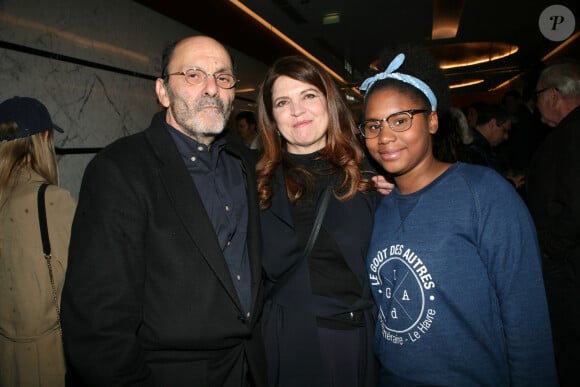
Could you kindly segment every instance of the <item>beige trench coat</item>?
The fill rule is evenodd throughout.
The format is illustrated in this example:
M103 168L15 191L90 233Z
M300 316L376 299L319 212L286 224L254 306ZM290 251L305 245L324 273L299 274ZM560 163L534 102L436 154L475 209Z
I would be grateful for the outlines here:
M9 200L0 210L0 386L53 387L64 385L65 364L62 343L57 324L57 315L46 261L43 255L39 226L37 204L37 191L44 179L30 169L24 169L17 178L17 184ZM47 220L52 251L52 266L59 305L66 267L71 225L76 206L76 202L69 192L57 186L51 185L46 190L46 206Z

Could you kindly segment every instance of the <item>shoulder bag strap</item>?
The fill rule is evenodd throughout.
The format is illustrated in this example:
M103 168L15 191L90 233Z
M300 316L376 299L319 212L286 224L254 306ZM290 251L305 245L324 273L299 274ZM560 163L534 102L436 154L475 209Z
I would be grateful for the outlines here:
M57 316L57 321L60 335L62 336L62 331L60 319L60 312L54 279L51 261L51 249L48 231L45 204L45 192L49 184L44 183L39 187L37 199L40 230L43 248L43 254L47 264L53 295L53 300L55 305Z
M46 257L51 255L51 248L48 233L45 204L45 192L49 184L44 183L39 187L37 201L38 199L38 210L40 229L44 256Z
M331 189L327 186L323 192L315 221L306 246L303 254L303 258L306 259L310 254L313 248L319 233L325 214L331 194Z
M290 279L292 275L304 260L308 258L313 248L319 233L322 224L332 191L331 187L327 186L323 192L321 198L314 224L305 248L301 257L297 262L284 272L278 280L274 281L270 280L272 282L271 287L272 290L268 289L269 297L271 297Z

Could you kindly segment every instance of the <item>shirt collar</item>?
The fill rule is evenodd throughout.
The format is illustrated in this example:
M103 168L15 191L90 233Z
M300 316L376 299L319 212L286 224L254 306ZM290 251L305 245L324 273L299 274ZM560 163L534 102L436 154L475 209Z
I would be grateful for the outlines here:
M178 130L168 123L165 122L166 127L171 136L174 140L180 153L185 157L189 158L192 153L207 152L213 153L214 152L220 152L225 145L226 141L225 137L223 133L218 135L212 143L210 147L195 140Z

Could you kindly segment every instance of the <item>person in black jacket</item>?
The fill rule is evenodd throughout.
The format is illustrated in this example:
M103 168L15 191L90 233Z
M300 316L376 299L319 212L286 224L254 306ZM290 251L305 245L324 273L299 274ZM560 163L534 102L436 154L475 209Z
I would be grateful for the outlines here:
M536 224L543 260L545 285L553 331L554 347L561 386L580 386L580 375L577 368L580 363L580 323L580 214L580 66L573 62L550 65L541 73L536 85L537 106L541 114L542 121L553 128L532 159L526 179L528 206Z
M510 171L507 165L498 154L496 150L498 146L508 139L512 124L513 118L507 110L500 105L494 104L482 104L478 106L478 114L475 128L472 132L473 136L473 141L467 145L467 154L466 161L470 163L486 166L495 170L511 182L516 190L522 189L525 181L523 173L514 173Z
M378 197L365 164L364 152L356 135L357 131L352 115L338 88L328 73L302 55L280 58L269 70L263 82L258 100L259 129L263 144L263 156L257 166L258 189L263 235L263 260L266 294L263 323L268 365L269 386L283 387L288 386L345 387L374 386L375 361L372 352L372 338L374 331L373 303L364 264L373 224L373 214ZM306 250L327 186L331 196L317 237L310 253Z
M71 236L69 263L62 299L62 319L65 352L68 362L68 386L177 386L232 387L265 385L265 361L259 321L262 306L259 214L252 152L241 142L230 142L222 133L232 109L236 79L230 55L220 43L205 35L186 38L168 47L163 58L162 73L155 83L157 98L165 109L155 115L149 127L142 132L118 140L99 153L89 164L84 175Z
M473 141L467 145L469 162L489 167L495 169L497 172L502 173L502 166L494 149L508 138L511 125L511 118L508 112L504 108L499 105L493 104L481 104L478 108L478 112L476 124L473 133Z

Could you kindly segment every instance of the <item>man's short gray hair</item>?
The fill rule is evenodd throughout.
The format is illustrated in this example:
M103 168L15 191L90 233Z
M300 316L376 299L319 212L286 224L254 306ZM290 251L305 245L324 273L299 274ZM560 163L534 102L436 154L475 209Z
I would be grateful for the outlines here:
M541 83L542 87L555 87L563 97L567 99L580 98L580 65L576 62L563 62L550 65L542 71L537 83Z

